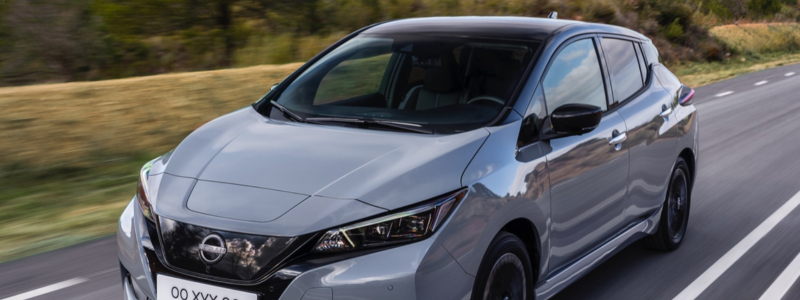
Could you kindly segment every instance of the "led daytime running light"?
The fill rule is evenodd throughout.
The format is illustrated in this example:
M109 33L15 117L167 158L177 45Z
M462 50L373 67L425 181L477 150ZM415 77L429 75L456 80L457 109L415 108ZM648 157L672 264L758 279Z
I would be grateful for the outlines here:
M434 233L440 226L454 206L467 194L467 188L441 198L436 202L393 214L343 227L326 232L314 248L312 252L336 252L362 248L410 242L426 238Z

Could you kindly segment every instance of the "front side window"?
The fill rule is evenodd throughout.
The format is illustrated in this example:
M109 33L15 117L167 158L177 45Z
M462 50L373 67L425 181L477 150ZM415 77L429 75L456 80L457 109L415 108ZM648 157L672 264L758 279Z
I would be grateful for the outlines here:
M601 107L604 111L607 110L606 93L597 53L592 39L585 39L574 42L562 50L553 61L543 82L544 91L548 115L563 104L587 104Z
M395 34L362 34L346 42L314 63L278 95L271 98L287 109L306 119L338 119L359 120L400 122L431 130L437 133L453 133L471 130L484 126L495 119L512 100L513 94L530 63L540 43L532 41L500 40L460 37Z
M603 38L601 41L608 65L614 92L614 97L616 102L622 102L631 96L643 87L643 81L639 64L633 43L626 40L607 38Z

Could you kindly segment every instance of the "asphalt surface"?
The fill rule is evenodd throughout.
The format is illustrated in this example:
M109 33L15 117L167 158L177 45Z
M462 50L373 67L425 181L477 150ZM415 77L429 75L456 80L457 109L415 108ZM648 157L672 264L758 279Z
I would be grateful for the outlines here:
M699 299L800 299L800 284L795 271L800 270L800 208L795 209L790 200L800 191L800 64L757 72L696 89L695 102L700 114L701 146L698 177L693 191L689 227L685 241L679 250L669 253L645 250L636 244L627 247L558 295L553 299L675 299L679 295L695 295ZM0 300L91 299L122 299L115 239L105 238L96 241L14 261L0 264Z

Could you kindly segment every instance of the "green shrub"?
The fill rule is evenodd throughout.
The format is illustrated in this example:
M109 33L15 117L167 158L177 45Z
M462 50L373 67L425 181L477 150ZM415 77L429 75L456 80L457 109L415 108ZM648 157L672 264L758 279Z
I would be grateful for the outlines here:
M781 0L751 0L748 4L749 11L757 15L762 16L771 16L781 11L782 4L781 6Z
M682 24L681 26L680 19L681 18L676 18L666 29L666 37L673 41L677 41L681 39L684 33L684 28Z

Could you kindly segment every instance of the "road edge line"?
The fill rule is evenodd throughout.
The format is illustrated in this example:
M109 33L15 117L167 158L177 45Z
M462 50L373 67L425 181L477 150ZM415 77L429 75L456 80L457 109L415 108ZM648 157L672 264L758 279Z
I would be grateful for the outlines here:
M59 290L82 283L88 280L84 278L78 277L43 287L36 289L20 294L6 298L1 300L25 300L33 298L53 292Z
M767 234L793 210L800 205L800 192L798 192L779 208L738 243L720 258L710 267L674 298L672 300L692 300L696 298L714 282L751 248Z
M758 300L769 300L782 299L800 276L800 254L798 254L783 271L778 277L762 295Z

